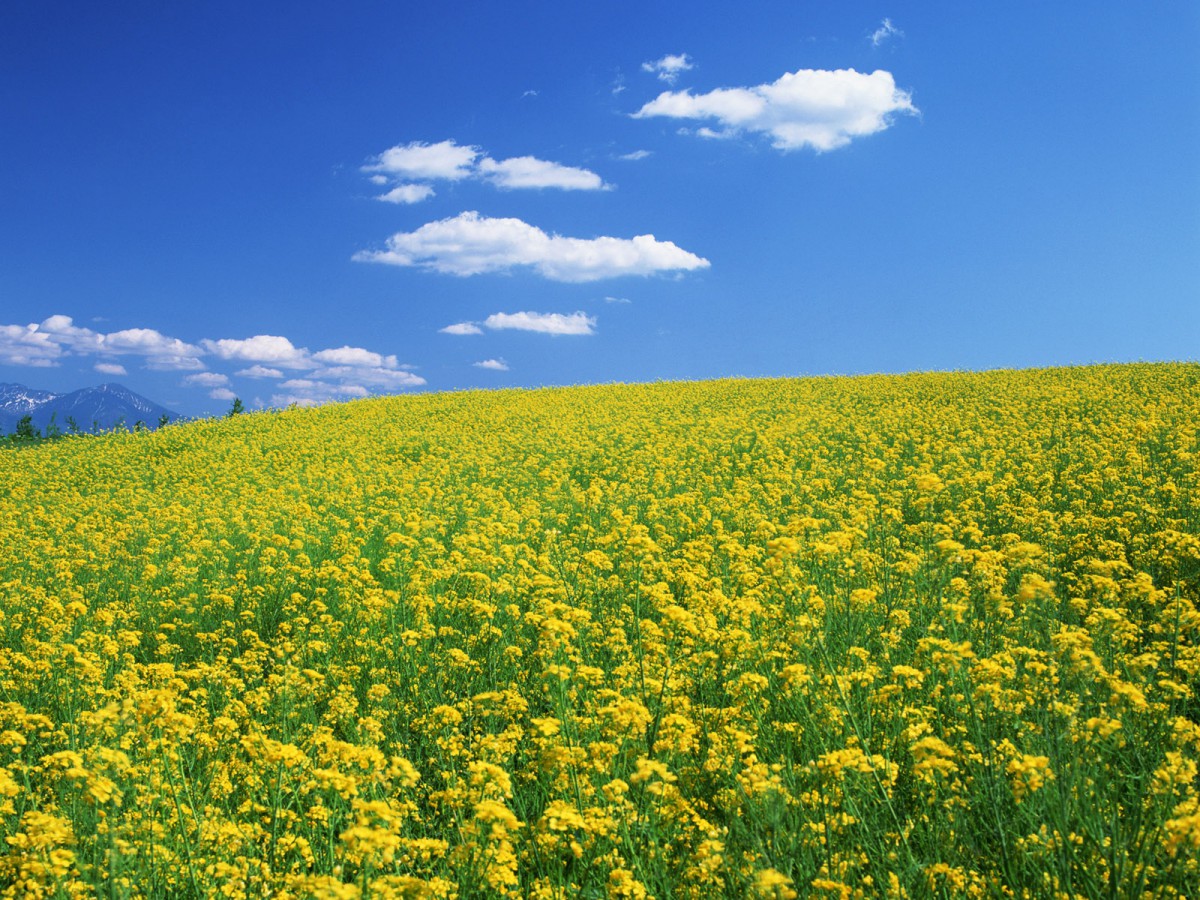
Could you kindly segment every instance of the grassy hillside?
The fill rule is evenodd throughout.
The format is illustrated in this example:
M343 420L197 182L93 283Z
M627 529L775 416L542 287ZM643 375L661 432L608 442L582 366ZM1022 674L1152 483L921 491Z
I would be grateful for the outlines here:
M398 397L0 451L0 881L9 896L533 897L952 896L1177 896L1200 891L1200 700L1200 365L1127 365L1036 371L619 386Z

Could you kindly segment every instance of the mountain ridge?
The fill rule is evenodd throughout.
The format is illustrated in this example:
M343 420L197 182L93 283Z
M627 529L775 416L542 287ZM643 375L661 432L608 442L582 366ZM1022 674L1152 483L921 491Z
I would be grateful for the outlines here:
M45 432L52 422L60 431L67 432L70 428L69 418L81 432L109 431L119 427L131 427L140 421L147 429L155 430L165 415L168 421L179 418L178 414L116 383L111 382L64 393L59 393L31 388L18 383L0 383L0 434L12 433L21 419L27 415L31 416L33 427Z

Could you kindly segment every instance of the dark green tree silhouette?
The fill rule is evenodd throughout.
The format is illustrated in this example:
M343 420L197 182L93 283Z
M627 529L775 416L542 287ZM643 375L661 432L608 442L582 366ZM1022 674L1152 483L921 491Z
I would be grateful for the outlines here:
M16 439L21 440L38 440L41 436L41 432L32 424L32 414L26 414L17 423L15 434Z

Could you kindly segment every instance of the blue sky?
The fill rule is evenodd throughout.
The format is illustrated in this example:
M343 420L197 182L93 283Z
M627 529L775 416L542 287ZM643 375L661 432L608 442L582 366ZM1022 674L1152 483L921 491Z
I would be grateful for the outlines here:
M624 381L1011 367L1200 358L1200 7L1193 3L745 3L735 15L727 3L241 3L189 0L96 4L48 2L3 5L0 35L0 379L58 391L115 380L187 415L223 412L235 394L251 406L317 402L378 393Z

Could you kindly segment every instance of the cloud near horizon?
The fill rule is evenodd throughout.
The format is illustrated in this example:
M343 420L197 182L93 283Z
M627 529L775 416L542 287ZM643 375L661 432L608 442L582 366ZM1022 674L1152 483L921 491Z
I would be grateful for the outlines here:
M728 137L747 132L769 135L773 146L783 151L810 147L821 153L843 147L855 139L887 129L896 114L919 114L909 93L897 88L892 73L880 70L867 74L852 69L824 70L803 69L785 74L772 83L749 87L721 88L702 94L668 91L642 106L632 118L662 117L697 120L716 120L721 130L702 127L696 133L708 137Z
M488 359L474 363L473 366L479 368L496 371L509 371L509 365L502 359Z
M360 168L377 185L395 184L392 188L375 198L382 201L400 204L418 203L434 195L433 180L460 181L470 179L488 182L501 189L611 190L598 174L587 169L569 166L527 155L498 161L487 156L480 147L460 145L450 139L433 144L416 141L390 148Z
M549 280L565 282L585 282L628 275L644 276L709 268L709 261L649 234L627 239L608 237L584 239L552 235L517 218L490 218L470 210L455 217L430 222L411 232L395 234L387 240L387 250L357 252L353 260L417 268L463 277L487 273L506 272L518 267L528 267Z
M362 348L346 346L313 352L293 344L286 336L258 335L245 339L204 339L194 345L147 328L132 328L103 334L74 324L72 317L56 314L39 323L24 325L0 325L0 365L39 367L54 367L71 358L97 357L92 369L107 375L128 375L126 367L113 360L124 355L144 358L143 368L160 371L192 371L180 382L185 387L209 388L212 399L229 399L230 374L210 371L202 358L224 362L240 362L252 364L232 373L233 377L260 378L285 378L285 369L308 376L283 383L289 393L277 395L288 399L283 404L321 402L345 396L366 396L371 388L388 391L425 385L425 379L413 373L393 355L385 355Z

